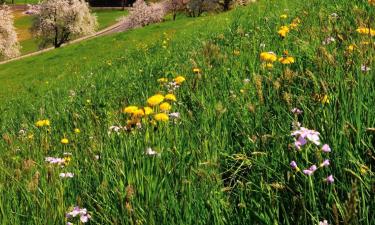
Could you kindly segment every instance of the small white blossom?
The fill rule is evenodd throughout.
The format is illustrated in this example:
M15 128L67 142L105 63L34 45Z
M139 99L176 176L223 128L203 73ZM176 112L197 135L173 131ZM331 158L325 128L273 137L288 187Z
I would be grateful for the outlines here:
M361 71L363 72L367 72L371 70L371 68L366 65L361 65Z
M61 173L58 175L62 178L73 178L74 176L74 174L72 173L69 172L65 173Z
M146 153L144 154L151 156L160 156L160 153L157 152L152 149L153 148L148 147L146 150Z

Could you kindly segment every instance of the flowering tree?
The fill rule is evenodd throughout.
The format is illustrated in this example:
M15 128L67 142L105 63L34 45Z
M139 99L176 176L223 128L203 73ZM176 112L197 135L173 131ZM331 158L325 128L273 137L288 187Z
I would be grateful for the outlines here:
M175 20L177 15L177 14L178 11L182 11L187 9L187 5L189 2L189 0L168 0L166 3L167 10L172 12L173 16L173 20Z
M2 5L4 6L0 6L0 58L12 58L18 56L20 53L19 48L20 50L20 46L17 39L17 34L16 34L12 19L13 17L8 6Z
M129 14L125 19L125 23L127 28L143 27L144 26L154 23L161 22L163 19L167 11L166 3L164 2L147 4L144 0L138 0L133 4L133 8L130 9L130 13Z
M96 17L91 14L87 3L82 0L45 0L40 4L38 12L36 12L36 19L33 25L33 34L41 39L41 47L44 47L49 44L53 44L56 49L63 44L69 41L72 37L90 34L94 32L97 25Z

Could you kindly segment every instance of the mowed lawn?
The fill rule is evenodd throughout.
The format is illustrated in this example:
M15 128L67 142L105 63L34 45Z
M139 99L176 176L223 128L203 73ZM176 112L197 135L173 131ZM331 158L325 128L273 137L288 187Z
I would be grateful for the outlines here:
M21 52L23 54L34 52L38 50L38 41L32 35L30 29L32 26L34 16L26 15L21 11L14 11L13 14L15 19L14 22L20 43L22 47ZM127 15L127 11L118 10L102 9L93 9L93 13L97 16L98 26L97 30L101 30L112 25L116 23L118 19L122 17Z

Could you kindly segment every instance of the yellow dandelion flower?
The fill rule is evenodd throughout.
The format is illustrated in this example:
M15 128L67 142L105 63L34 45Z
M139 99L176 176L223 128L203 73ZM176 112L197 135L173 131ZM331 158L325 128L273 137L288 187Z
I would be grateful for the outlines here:
M329 96L328 95L324 95L321 99L321 103L324 104L329 104L330 103Z
M123 111L123 112L129 114L133 114L137 109L138 111L138 107L136 106L127 106L129 107L125 107Z
M278 30L278 34L282 37L285 38L289 31L289 27L287 26L283 26Z
M271 63L267 63L265 66L265 68L270 69L271 69L275 66Z
M69 142L70 141L66 138L62 138L64 139L61 139L61 143L64 144L68 144Z
M279 62L283 64L292 64L296 61L295 60L293 57L287 56L288 57L283 57L279 58Z
M294 18L292 22L297 24L301 23L301 22L300 18L296 17L297 18Z
M164 101L164 96L160 94L157 94L147 99L147 103L151 106L155 106L160 104L160 103Z
M287 14L283 14L281 15L280 16L281 19L285 19L289 16Z
M160 83L167 83L168 81L168 79L166 78L159 78L157 81Z
M74 133L79 134L81 132L79 128L75 128L74 131Z
M165 100L172 101L177 101L176 96L173 94L168 94L166 95L165 96Z
M174 81L178 84L179 84L183 83L186 79L182 76L179 76L175 78Z
M160 105L160 110L163 111L169 111L172 107L169 103L165 102Z
M50 126L50 121L48 120L44 120L44 125L46 126Z
M140 109L138 109L134 111L133 114L134 117L143 117L145 114L144 110Z
M160 121L165 122L169 120L169 118L167 114L165 113L159 113L155 115L154 118L156 121Z
M290 29L296 29L298 26L298 24L296 23L291 23L290 25Z
M233 53L233 55L238 56L240 55L240 51L238 50L234 50Z
M35 125L38 127L43 127L44 125L44 121L40 120L41 121L37 121Z
M273 52L263 52L260 54L260 58L262 61L269 62L273 62L277 60L277 57L275 53Z
M149 115L153 113L153 109L149 107L144 107L144 109L145 115Z
M198 68L194 68L193 71L195 73L200 73L202 71Z
M48 120L40 120L38 121L37 121L35 125L38 127L50 126L50 121Z
M347 50L351 52L355 50L356 46L352 44L348 46L347 49Z
M370 28L360 27L356 30L358 32L356 33L363 34L373 36L375 36L375 30Z

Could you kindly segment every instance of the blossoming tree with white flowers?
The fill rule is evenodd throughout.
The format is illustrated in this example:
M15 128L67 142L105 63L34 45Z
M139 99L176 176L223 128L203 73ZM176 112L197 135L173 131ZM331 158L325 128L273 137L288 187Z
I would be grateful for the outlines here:
M97 23L96 17L90 13L90 10L88 4L82 0L45 0L40 4L39 11L35 13L37 15L33 25L33 34L41 39L41 48L51 44L56 48L69 41L74 37L91 34L94 33Z
M5 5L1 6L0 4L0 58L12 58L18 56L20 53L20 46L17 39L17 34L14 27L13 22L13 17L10 10L8 6Z
M167 12L167 6L166 2L154 3L147 4L144 0L137 0L133 5L133 7L131 8L128 16L124 18L124 24L125 24L127 28L131 28L142 27L146 26L150 24L161 22Z

